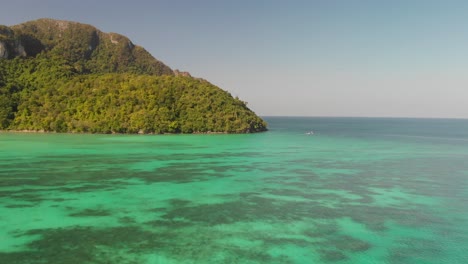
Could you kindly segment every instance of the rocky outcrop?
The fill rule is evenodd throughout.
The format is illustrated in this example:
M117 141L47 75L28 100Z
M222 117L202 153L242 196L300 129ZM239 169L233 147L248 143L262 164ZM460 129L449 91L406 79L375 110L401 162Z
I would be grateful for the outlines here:
M9 55L9 53L5 43L1 41L0 42L0 58L7 59Z
M0 58L4 59L8 59L12 57L17 57L17 56L21 57L25 57L28 55L25 49L25 48L20 41L15 41L11 43L13 41L6 42L0 41Z
M16 50L18 55L22 57L26 57L27 55L27 54L24 47L21 43L18 43L16 46Z
M190 73L185 71L180 71L177 69L175 70L174 71L174 75L176 76L191 77L192 77Z

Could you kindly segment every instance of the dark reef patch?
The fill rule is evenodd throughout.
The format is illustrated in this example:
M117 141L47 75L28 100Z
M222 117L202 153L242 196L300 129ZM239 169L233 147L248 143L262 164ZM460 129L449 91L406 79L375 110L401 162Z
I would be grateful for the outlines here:
M275 257L263 251L256 249L243 248L235 246L225 246L217 243L216 236L196 232L191 235L173 228L160 231L149 231L140 227L126 226L127 227L97 228L83 227L35 230L21 234L25 236L40 236L40 239L30 242L27 246L27 250L16 252L0 252L0 260L4 263L27 264L60 263L66 264L85 263L142 263L146 261L141 256L157 253L170 256L180 261L191 260L195 263L204 263L212 260L222 252L223 256L220 261L227 263L294 263L284 255Z
M86 209L81 211L69 214L69 216L74 217L93 217L104 216L108 216L112 215L111 211L103 209Z
M36 230L30 231L24 234L29 236L34 235L40 235L41 239L28 243L29 250L20 252L0 252L0 258L3 263L15 263L19 264L28 263L84 263L88 262L95 263L108 263L108 256L99 254L99 248L106 247L116 251L121 250L126 250L130 252L141 252L160 247L163 239L154 233L145 231L135 227L119 227L103 229L95 229L87 227L78 227L67 229L56 229ZM129 259L124 263L131 263L136 260Z
M5 205L6 208L21 208L34 207L37 205L35 204L11 204L9 205Z
M334 250L320 250L319 252L321 257L323 261L330 262L337 262L347 260L348 258L345 254L340 251Z
M334 239L330 240L327 244L331 243L331 244L335 245L337 249L344 251L359 252L365 251L371 248L371 244L368 243L364 241L354 238L350 236L339 236Z

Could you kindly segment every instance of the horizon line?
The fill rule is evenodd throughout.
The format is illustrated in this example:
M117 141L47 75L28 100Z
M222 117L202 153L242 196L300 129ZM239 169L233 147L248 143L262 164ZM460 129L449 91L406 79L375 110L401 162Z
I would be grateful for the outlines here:
M321 116L315 115L317 116L311 115L258 115L263 118L274 117L305 118L362 118L373 119L371 118L380 119L449 119L464 120L468 120L468 117L413 117L391 116Z

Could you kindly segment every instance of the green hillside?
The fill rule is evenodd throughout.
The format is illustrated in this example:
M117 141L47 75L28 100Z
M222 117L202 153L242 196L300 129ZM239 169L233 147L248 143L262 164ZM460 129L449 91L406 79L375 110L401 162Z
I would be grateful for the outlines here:
M110 133L207 133L211 132L232 133L245 133L266 131L266 123L247 108L246 103L204 80L182 75L155 59L143 48L134 44L126 37L113 33L104 33L92 26L73 22L48 19L41 19L10 27L0 25L0 129L61 132Z

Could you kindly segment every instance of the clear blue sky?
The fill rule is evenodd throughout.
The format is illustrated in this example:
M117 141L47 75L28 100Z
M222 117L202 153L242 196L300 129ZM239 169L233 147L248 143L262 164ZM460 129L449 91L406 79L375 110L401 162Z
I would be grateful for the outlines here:
M190 72L195 76L204 78L248 102L250 107L260 115L347 116L449 117L468 118L468 1L394 0L335 0L309 1L201 0L133 1L65 0L16 0L1 4L0 24L11 25L44 17L71 20L94 25L103 31L120 33L129 37L133 42L146 48L149 52L172 68Z

